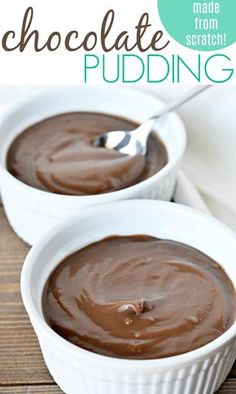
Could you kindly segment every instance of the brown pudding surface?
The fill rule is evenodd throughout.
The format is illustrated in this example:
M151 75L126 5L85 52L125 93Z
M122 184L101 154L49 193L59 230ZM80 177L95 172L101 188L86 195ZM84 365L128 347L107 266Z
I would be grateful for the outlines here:
M11 174L23 182L38 189L60 194L71 195L90 195L110 192L126 188L142 181L152 176L165 166L168 161L167 151L163 143L156 135L152 135L149 140L147 153L145 157L141 156L131 157L116 151L109 151L104 148L94 146L94 141L99 135L112 130L132 130L138 125L128 120L104 114L94 113L77 112L58 115L47 119L30 127L24 131L15 139L10 147L7 158L7 168Z
M234 323L236 315L235 289L227 275L217 263L196 249L183 244L142 235L137 236L111 237L90 245L68 257L56 267L49 277L44 290L42 305L45 318L49 325L60 335L74 344L93 352L114 357L134 359L147 359L160 358L177 355L194 350L212 341L221 335Z

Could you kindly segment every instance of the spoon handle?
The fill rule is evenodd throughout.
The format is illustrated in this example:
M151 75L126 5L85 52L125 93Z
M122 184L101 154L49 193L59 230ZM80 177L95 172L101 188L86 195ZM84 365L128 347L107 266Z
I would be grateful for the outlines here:
M155 119L160 117L166 113L170 112L170 111L174 110L183 104L189 101L196 96L209 88L213 86L214 85L205 85L203 86L197 86L199 87L192 89L189 93L189 91L176 100L175 100L169 104L165 105L164 107L160 108L160 110L153 115L150 119Z

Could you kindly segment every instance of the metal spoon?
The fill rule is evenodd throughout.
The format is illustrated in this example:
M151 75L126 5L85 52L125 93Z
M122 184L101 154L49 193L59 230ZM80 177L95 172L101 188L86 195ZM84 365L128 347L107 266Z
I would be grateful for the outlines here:
M130 131L111 131L100 136L95 142L96 146L104 147L109 150L116 150L120 152L131 156L138 155L145 155L147 148L147 141L150 134L154 125L159 118L182 105L190 100L199 94L212 86L213 85L205 85L193 89L172 102L159 109L154 115L134 130Z

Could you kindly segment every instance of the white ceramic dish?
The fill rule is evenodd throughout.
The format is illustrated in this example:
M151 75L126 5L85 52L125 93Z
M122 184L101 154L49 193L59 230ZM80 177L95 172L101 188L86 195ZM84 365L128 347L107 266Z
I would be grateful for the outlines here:
M157 360L124 360L98 355L75 346L59 336L46 324L42 314L41 301L43 287L50 273L63 258L90 243L101 239L112 234L125 235L141 233L183 242L197 248L219 262L236 286L236 266L235 262L236 248L236 238L234 233L225 226L210 216L177 204L158 201L135 200L117 202L98 207L91 207L86 213L68 220L50 232L38 245L33 247L24 264L21 279L21 288L23 300L33 326L38 337L45 361L54 379L66 394L121 394L210 394L216 391L225 379L233 364L236 354L236 323L224 334L212 342L194 351L178 356Z
M172 113L166 117L156 129L166 146L169 157L169 162L162 170L147 180L126 189L115 192L92 196L64 196L38 190L27 185L14 178L6 169L6 155L10 145L16 136L29 126L43 119L59 113L74 111L90 111L108 113L131 119L140 123L150 116L163 103L156 98L145 93L122 88L113 88L101 86L81 86L79 87L64 87L51 90L12 107L5 112L1 118L0 123L0 185L2 200L10 223L18 236L31 245L38 241L48 230L60 220L82 211L87 207L117 200L143 198L170 200L172 196L179 165L185 149L186 141L185 129L181 120L176 114Z

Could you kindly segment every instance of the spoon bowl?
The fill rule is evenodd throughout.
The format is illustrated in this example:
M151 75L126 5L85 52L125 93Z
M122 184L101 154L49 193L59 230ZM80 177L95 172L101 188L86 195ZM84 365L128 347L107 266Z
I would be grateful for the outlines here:
M106 133L96 140L96 146L106 147L106 149L119 151L121 153L126 154L131 156L140 155L145 155L147 151L147 141L151 131L151 129L155 122L154 120L150 119L141 125L133 131L114 131Z
M162 108L150 118L133 131L111 131L102 135L95 141L95 145L105 148L109 150L115 150L121 153L126 154L130 156L141 155L146 155L147 149L147 143L149 136L152 131L152 128L158 119L187 102L196 96L212 86L213 85L205 85L193 89L172 102L166 105Z

